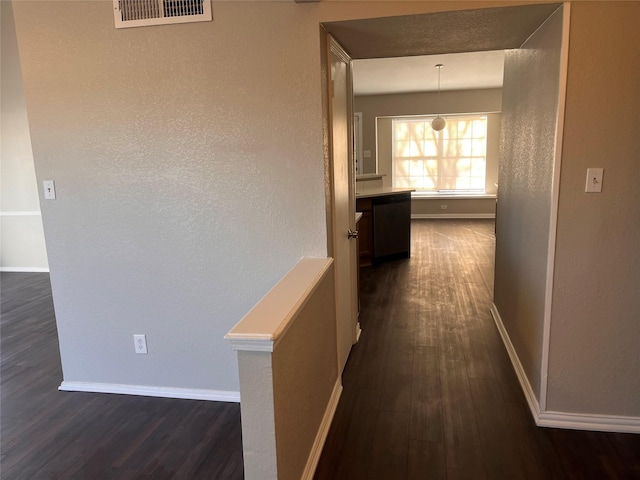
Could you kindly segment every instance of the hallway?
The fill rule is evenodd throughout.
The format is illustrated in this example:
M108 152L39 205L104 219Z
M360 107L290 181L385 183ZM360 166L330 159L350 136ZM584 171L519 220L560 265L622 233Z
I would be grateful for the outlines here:
M363 269L361 303L362 337L352 351L343 378L344 390L316 472L315 480L344 479L403 479L598 478L640 478L640 436L536 428L489 311L492 299L494 241L492 220L419 220L412 223L412 258Z

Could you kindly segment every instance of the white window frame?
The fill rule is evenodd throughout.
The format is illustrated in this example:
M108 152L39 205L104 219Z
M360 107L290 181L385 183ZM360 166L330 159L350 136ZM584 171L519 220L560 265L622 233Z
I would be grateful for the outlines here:
M414 188L416 193L435 194L484 194L486 179L488 114L443 115L448 124L442 132L434 132L430 123L436 116L393 117L392 122L392 183L393 187ZM473 127L477 128L477 123L470 124L466 127L471 129L471 136L464 138L450 137L454 125L458 126L462 122L477 122L482 121L482 134L473 136ZM402 139L396 138L397 132L396 127L402 128L400 124L415 124L417 128ZM461 163L467 163L467 175L444 175L453 168L459 169ZM436 170L435 174L425 174L429 169ZM445 154L445 145L453 154ZM419 172L412 176L411 171ZM400 176L399 172L409 174ZM468 182L466 186L457 185ZM399 152L401 146L403 151ZM404 165L398 163L403 161ZM452 160L455 164L451 165Z

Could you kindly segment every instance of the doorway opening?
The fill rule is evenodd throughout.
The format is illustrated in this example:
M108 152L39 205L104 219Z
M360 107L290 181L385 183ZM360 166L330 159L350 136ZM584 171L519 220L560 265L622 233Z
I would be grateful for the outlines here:
M548 308L550 304L557 202L561 137L561 121L563 106L564 73L566 69L566 32L568 27L561 3L507 7L324 23L323 28L339 42L354 60L452 54L485 51L507 50L505 81L502 91L503 112L507 109L500 126L500 169L499 178L501 202L497 228L494 298L492 313L502 309L512 318L517 318L518 300L515 290L522 282L523 277L533 270L535 277L529 286L535 297L535 316L524 319L527 338L524 343L513 348L529 349L534 344L533 364L524 367L534 373L528 378L519 378L522 386L529 385L528 399L531 410L544 410L546 394L546 366L548 350L549 322ZM367 144L367 129L375 131L375 118L368 118L363 108L363 152L377 150ZM364 173L370 172L379 158L362 156ZM519 336L525 335L518 324L503 326L506 333L510 330ZM543 60L539 63L530 53L543 50ZM545 123L543 116L556 120ZM540 134L531 136L531 127Z

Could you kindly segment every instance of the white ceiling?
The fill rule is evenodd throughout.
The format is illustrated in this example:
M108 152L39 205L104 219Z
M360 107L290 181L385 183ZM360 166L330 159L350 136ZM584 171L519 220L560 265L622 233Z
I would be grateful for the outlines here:
M504 50L471 52L437 55L363 59L353 60L353 73L354 95L368 95L436 91L438 83L438 69L434 66L440 63L444 65L441 71L441 90L457 90L495 88L501 88L503 82Z

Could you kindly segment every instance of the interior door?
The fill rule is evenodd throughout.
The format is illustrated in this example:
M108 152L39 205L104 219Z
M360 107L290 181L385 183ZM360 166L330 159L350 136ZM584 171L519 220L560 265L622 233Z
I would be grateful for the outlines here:
M338 352L338 370L342 372L352 346L357 340L359 333L357 318L357 266L355 233L355 186L353 144L353 119L351 74L350 58L335 40L329 36L329 69L331 153L333 234L333 251L336 275L336 289Z

